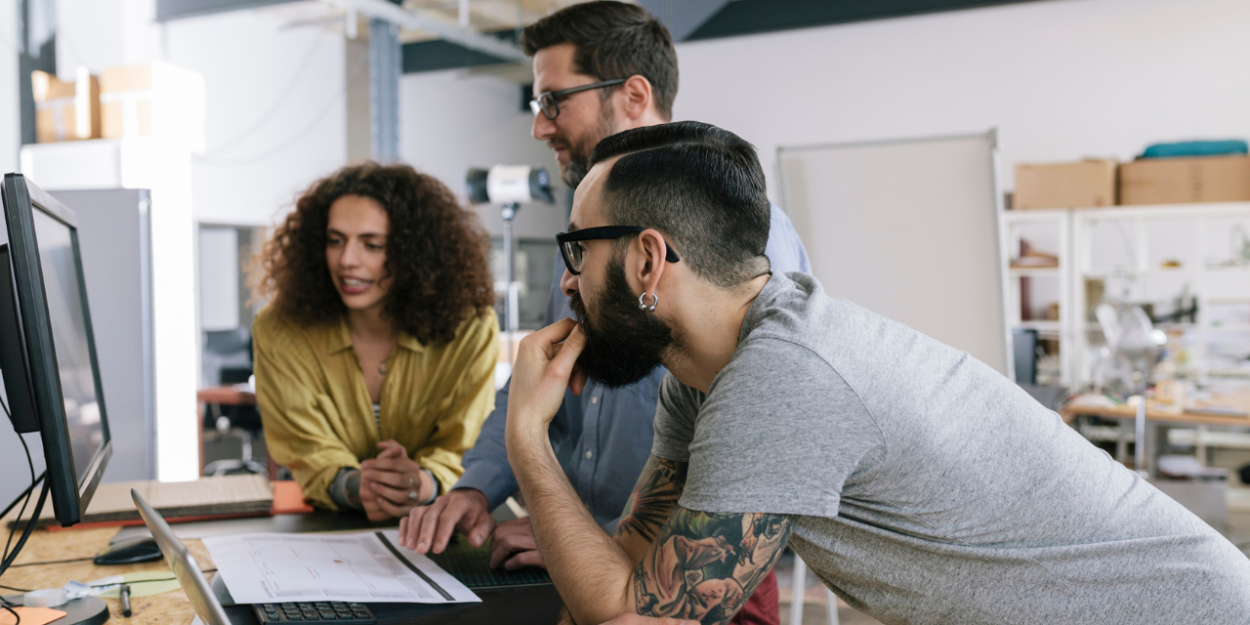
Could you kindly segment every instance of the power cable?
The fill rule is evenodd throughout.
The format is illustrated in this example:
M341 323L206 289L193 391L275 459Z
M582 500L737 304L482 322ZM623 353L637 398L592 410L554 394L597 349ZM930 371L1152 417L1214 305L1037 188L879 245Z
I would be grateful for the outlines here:
M23 435L16 430L16 424L14 430L25 451L31 478L31 485L24 493L19 495L0 515L0 517L6 516L16 503L18 499L26 495L17 516L19 520L24 513L38 481L35 475L32 456ZM0 563L7 561L16 525L15 523L10 531ZM5 401L0 398L0 407L12 423L12 415Z

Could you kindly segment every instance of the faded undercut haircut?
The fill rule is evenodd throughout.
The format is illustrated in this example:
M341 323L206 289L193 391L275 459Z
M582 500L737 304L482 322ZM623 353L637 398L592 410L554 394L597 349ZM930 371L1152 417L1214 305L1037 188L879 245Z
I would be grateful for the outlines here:
M575 72L593 77L600 81L640 75L650 82L655 108L666 119L672 119L672 108L678 89L678 67L675 49L668 29L645 9L636 5L606 0L573 4L523 29L521 42L524 53L532 58L539 50L570 42L576 46L573 62ZM608 97L612 90L603 90L603 97Z
M653 228L667 236L680 257L697 274L723 289L734 289L771 269L765 251L769 235L771 206L767 197L764 174L753 145L732 133L706 123L685 121L628 130L601 140L590 157L588 166L617 157L603 184L604 215L610 224Z

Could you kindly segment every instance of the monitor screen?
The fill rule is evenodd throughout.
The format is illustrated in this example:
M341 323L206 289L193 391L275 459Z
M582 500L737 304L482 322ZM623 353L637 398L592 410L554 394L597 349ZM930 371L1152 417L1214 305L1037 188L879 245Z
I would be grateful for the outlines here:
M83 283L76 258L71 228L40 210L33 210L33 218L52 336L60 380L65 418L76 480L81 487L93 460L104 445L105 436L92 365L85 310L79 285Z
M75 213L19 174L6 174L0 187L9 242L0 245L0 283L0 318L0 360L6 393L18 412L12 418L15 431L40 431L46 468L46 483L56 518L65 527L80 522L113 452L95 345Z

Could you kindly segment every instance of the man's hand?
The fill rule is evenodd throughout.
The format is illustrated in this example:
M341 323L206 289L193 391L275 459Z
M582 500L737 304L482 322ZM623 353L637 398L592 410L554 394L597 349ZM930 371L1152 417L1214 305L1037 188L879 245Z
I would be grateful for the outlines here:
M575 365L587 339L575 321L567 318L530 334L521 341L513 368L509 394L507 432L540 433L545 441L547 428L563 401L565 390L570 388L578 395L584 387L586 376Z
M418 464L407 457L406 449L393 439L379 442L380 453L376 458L362 462L361 479L359 494L361 504L369 520L376 522L397 517L406 517L412 509L416 508L418 502L429 500L434 491L434 485L428 474ZM410 497L411 492L417 492L417 498Z
M467 535L470 545L476 548L483 544L496 526L489 513L487 498L479 490L466 488L453 490L441 496L431 506L414 508L400 521L399 538L401 545L422 554L431 552L442 554L455 530Z
M501 567L510 571L526 566L537 566L545 569L546 567L539 549L529 516L500 524L493 532L490 567L495 568Z

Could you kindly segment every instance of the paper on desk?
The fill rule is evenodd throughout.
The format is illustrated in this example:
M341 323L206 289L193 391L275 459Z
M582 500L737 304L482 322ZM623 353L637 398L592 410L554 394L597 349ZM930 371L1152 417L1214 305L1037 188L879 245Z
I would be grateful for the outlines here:
M481 601L475 594L428 558L399 546L397 530L354 533L320 534L289 534L265 533L210 537L203 540L233 599L242 604L294 601L352 601L376 603L414 603L437 604Z

